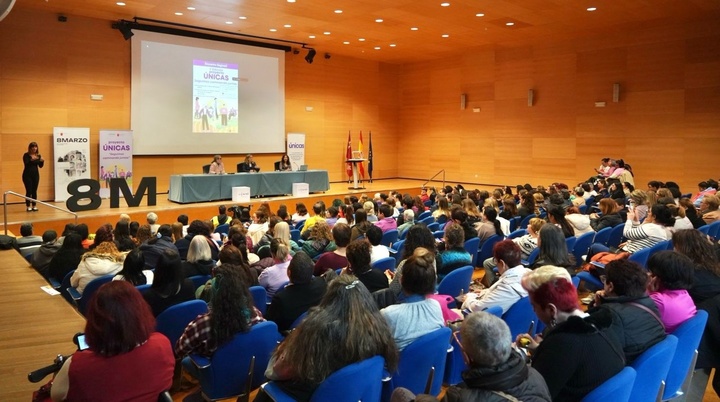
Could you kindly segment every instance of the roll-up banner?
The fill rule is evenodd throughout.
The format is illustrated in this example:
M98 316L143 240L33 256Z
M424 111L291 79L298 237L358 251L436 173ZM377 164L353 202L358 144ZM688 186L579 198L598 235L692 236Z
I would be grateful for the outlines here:
M90 128L66 127L54 127L53 132L54 154L55 202L61 202L66 201L70 195L67 190L68 184L78 179L90 178Z
M287 153L289 157L293 171L299 170L300 166L305 164L305 134L301 133L287 133Z
M133 175L132 168L132 154L133 132L130 130L100 130L99 143L99 172L98 179L101 186L99 195L103 198L110 198L110 180L114 178L120 178L126 180L128 188L132 189L132 179ZM122 192L118 195L122 198Z

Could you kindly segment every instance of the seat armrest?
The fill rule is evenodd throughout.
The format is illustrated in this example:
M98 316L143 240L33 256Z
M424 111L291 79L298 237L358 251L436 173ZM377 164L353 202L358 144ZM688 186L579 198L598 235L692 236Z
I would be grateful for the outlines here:
M205 369L211 366L211 360L206 357L194 354L190 354L189 357L193 364L199 369Z
M82 296L77 290L76 288L72 287L68 287L67 290L68 294L72 297L73 300L78 301Z
M275 383L271 382L266 382L260 386L263 391L275 402L294 402L295 400L280 389Z

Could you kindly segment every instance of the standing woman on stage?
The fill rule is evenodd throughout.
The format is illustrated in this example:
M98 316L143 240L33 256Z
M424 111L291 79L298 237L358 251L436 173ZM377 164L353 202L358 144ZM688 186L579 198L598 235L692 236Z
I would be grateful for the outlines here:
M44 167L44 161L38 151L38 146L36 142L31 142L28 146L28 151L23 156L24 169L23 171L22 178L26 192L26 197L37 199L37 191L39 183L39 168ZM26 199L26 207L28 212L33 211L39 211L36 207L36 202L32 201L32 209L31 206L31 201Z

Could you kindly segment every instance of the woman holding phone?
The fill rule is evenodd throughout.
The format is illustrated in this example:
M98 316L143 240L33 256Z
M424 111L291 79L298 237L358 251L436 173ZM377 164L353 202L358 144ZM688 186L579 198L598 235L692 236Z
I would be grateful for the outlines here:
M28 151L23 156L24 169L22 175L23 184L24 184L26 192L25 196L29 198L37 199L37 191L39 183L39 168L44 167L44 160L39 153L37 142L31 142L28 146ZM36 202L26 199L26 207L28 212L33 211L37 211Z

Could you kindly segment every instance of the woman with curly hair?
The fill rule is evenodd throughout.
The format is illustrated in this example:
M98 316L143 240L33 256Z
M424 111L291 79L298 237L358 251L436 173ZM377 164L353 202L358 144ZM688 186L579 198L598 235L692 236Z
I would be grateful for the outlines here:
M113 241L107 241L101 243L91 251L84 253L77 268L71 278L71 286L75 288L81 295L84 289L92 280L106 275L118 273L122 268L125 255L119 252Z
M276 383L283 391L299 401L308 401L317 387L332 373L348 365L379 355L385 359L385 365L389 372L394 372L397 366L398 358L397 348L388 324L379 311L370 293L360 281L350 275L342 275L329 284L327 292L318 307L311 309L307 317L285 340L276 350L266 373L268 378ZM254 401L261 402L272 400L261 390Z
M303 243L302 250L312 258L316 257L323 253L336 250L336 246L333 240L329 225L323 221L319 221L312 227L309 239Z

